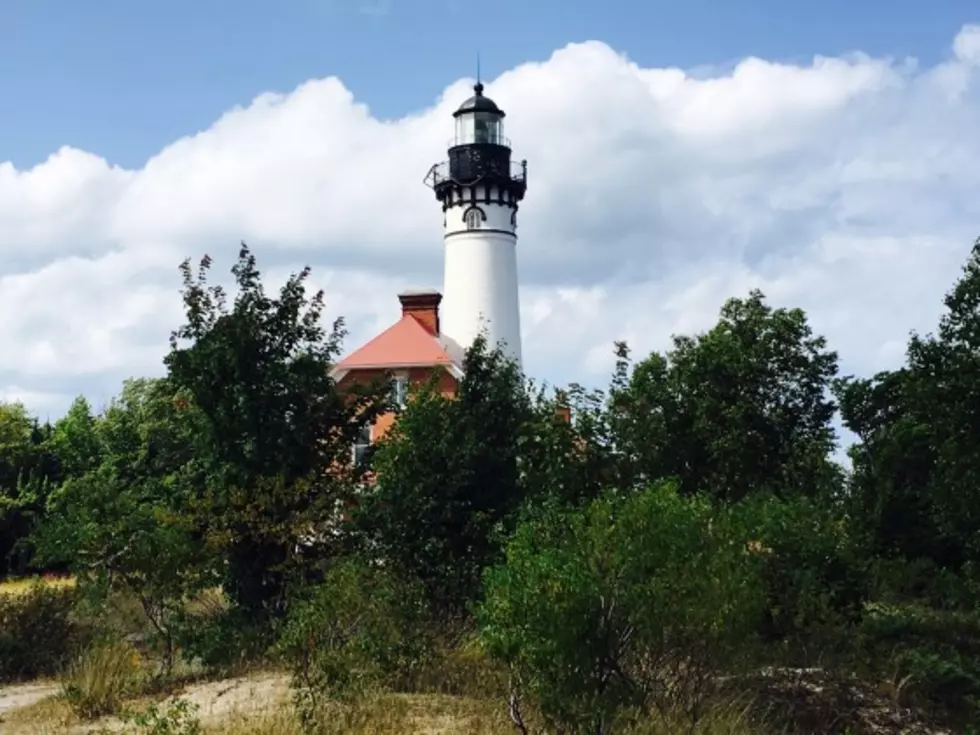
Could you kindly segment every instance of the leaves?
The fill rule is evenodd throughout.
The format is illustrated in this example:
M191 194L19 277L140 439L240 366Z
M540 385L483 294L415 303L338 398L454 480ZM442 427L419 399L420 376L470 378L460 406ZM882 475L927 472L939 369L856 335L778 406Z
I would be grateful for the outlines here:
M371 423L386 408L386 391L382 385L357 386L342 394L330 376L344 333L341 319L329 331L322 326L323 292L306 297L309 268L290 276L275 299L266 295L254 256L243 243L232 271L238 291L230 307L223 287L207 284L212 261L205 256L195 274L188 261L181 265L186 323L172 333L170 352L165 361L171 382L185 392L201 418L191 438L199 466L185 517L228 561L227 589L236 601L258 616L282 614L285 587L291 572L302 578L330 551L328 542L340 508L349 503L364 469L349 465L350 449L364 423Z
M362 499L358 517L360 526L370 535L372 548L423 581L435 603L449 609L463 606L477 594L481 569L500 550L496 536L510 525L525 494L517 461L532 418L531 400L518 369L497 350L489 353L481 339L467 353L463 375L454 398L448 398L437 392L435 379L414 394L379 447L373 463L379 478L377 486Z
M909 340L906 365L898 370L882 373L869 380L845 379L836 385L845 425L860 436L861 443L852 449L854 511L868 531L870 544L879 553L934 560L941 567L958 568L966 563L980 561L980 547L974 530L980 526L980 414L975 410L980 400L980 240L976 241L961 278L945 298L946 312L941 318L937 335L913 335Z
M731 299L723 306L718 325L698 337L674 337L674 349L664 356L655 353L629 369L628 353L622 345L610 397L616 443L634 469L633 484L642 484L660 477L677 477L682 493L705 492L722 500L738 500L751 493L771 492L783 496L816 496L833 492L840 482L840 473L827 458L835 443L831 422L836 408L828 396L829 384L837 369L837 355L827 350L824 338L813 335L802 310L770 308L759 291L753 291L747 300Z

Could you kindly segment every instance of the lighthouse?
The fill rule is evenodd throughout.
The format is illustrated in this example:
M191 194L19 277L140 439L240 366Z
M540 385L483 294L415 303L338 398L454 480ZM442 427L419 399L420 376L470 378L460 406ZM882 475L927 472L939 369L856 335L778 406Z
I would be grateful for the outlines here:
M521 341L516 250L517 244L517 214L527 186L527 163L511 161L511 146L503 131L504 111L483 93L484 86L477 81L473 95L454 112L455 134L448 147L448 161L433 165L425 179L442 206L444 237L444 274L441 331L447 342L460 352L469 348L481 333L485 333L489 348L497 348L521 366Z

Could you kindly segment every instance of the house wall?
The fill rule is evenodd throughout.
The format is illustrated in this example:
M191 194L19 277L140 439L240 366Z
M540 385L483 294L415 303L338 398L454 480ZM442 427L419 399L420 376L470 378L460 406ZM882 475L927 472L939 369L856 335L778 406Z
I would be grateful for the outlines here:
M451 397L455 395L457 387L457 380L442 367L421 367L423 368L391 369L394 374L407 374L409 381L410 391L417 386L427 382L434 371L439 373L437 380L437 390L444 396ZM368 383L375 379L383 377L386 371L381 369L353 369L337 384L341 390L355 383ZM390 412L379 416L372 428L372 442L376 442L383 437L395 422L396 413Z

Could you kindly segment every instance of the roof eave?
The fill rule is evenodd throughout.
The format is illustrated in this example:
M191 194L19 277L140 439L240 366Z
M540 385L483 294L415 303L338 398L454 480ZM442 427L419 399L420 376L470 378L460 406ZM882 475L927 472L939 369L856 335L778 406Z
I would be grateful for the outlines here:
M420 368L430 368L443 367L456 379L463 378L463 370L456 364L452 362L445 363L441 362L423 362L421 363L409 363L361 364L346 366L340 364L330 371L330 377L336 382L340 382L349 372L363 370L390 370Z

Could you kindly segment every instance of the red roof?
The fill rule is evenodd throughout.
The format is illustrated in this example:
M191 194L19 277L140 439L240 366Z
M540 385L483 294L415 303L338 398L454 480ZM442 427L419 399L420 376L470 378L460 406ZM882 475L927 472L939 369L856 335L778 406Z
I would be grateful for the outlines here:
M334 373L345 373L353 369L409 367L427 367L439 365L454 367L455 363L443 343L426 329L411 315L403 315L400 320L342 360L335 368Z

